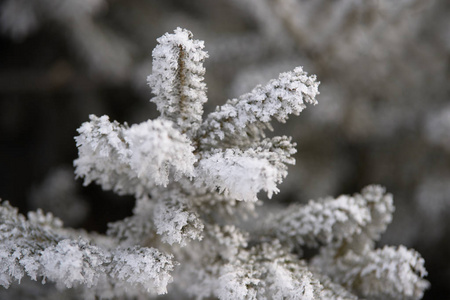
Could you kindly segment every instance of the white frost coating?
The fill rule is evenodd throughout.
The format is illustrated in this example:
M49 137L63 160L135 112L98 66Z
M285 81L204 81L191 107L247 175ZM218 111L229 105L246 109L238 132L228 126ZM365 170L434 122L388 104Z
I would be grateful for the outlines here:
M251 201L257 201L257 193L263 190L267 192L269 198L275 193L279 191L276 185L280 183L287 175L287 164L295 164L295 159L291 156L296 153L295 144L291 143L291 139L285 136L270 138L253 143L251 148L244 151L237 149L227 149L223 152L217 150L201 159L196 169L196 178L195 183L198 187L203 185L212 190L218 188L220 192L224 192L225 196L238 200Z
M254 287L261 283L261 280L257 278L253 278L250 274L249 270L231 265L227 265L223 267L222 272L225 273L218 278L218 289L217 287L218 298L223 300L232 299L242 300L249 299L257 299L257 291Z
M165 120L156 120L151 120L138 124L132 126L124 131L125 140L129 143L130 156L129 161L131 167L136 173L138 178L146 179L145 181L153 181L158 185L162 185L166 186L169 182L169 172L172 168L175 172L175 181L185 175L191 177L194 170L193 166L196 160L194 154L192 153L194 149L187 138L172 127L172 122Z
M377 185L370 185L361 190L361 195L367 203L366 205L369 207L371 215L371 220L367 227L365 228L364 233L366 236L365 238L369 240L379 240L381 235L381 234L385 232L387 227L392 221L395 208L393 204L393 198L392 194L386 193L385 188L381 186Z
M162 236L161 238L163 242L169 243L171 245L177 243L185 247L188 240L202 240L202 232L204 227L197 214L196 214L186 205L187 199L181 198L184 196L173 193L174 194L167 195L168 199L162 198L156 205L153 215L153 219L158 234Z
M197 168L196 183L198 186L202 183L212 190L218 188L220 192L224 192L228 196L238 200L251 201L257 201L257 193L261 190L266 191L269 198L280 190L275 185L281 181L277 168L270 164L267 160L258 158L250 152L242 152L236 149L228 149L223 152L218 152L208 157L201 160Z
M269 263L267 267L269 271L267 277L267 281L271 282L267 289L272 293L272 299L280 300L289 299L293 300L300 299L315 299L314 287L310 277L306 276L300 276L302 270L290 270L288 267L284 266L284 262L280 263L276 261L275 262Z
M183 132L195 132L202 120L203 108L203 104L207 101L206 90L206 85L203 81L205 72L203 62L208 56L206 52L202 50L205 42L192 39L192 33L185 29L177 28L172 35L168 33L157 39L159 45L156 46L152 53L153 59L152 74L148 76L147 80L149 85L156 96L150 100L156 104L158 109L163 117L171 120L179 126Z
M415 251L407 248L403 246L399 246L398 248L386 246L382 248L370 253L367 260L367 264L361 269L361 276L364 278L361 284L361 289L366 295L377 294L382 289L386 295L393 297L406 296L415 299L422 298L424 289L428 286L428 283L422 279L427 273L424 267L424 259Z
M125 281L133 285L138 285L150 292L154 290L157 294L163 294L167 293L167 285L172 281L172 277L169 273L169 271L173 271L174 266L172 260L173 256L165 254L153 248L146 248L134 247L127 249L117 249L112 260L111 276L119 281Z
M172 278L169 272L173 270L172 256L162 253L154 248L135 247L127 249L118 249L111 251L90 245L84 241L72 241L67 239L61 241L56 245L43 250L39 261L42 266L42 275L51 280L64 285L69 288L80 284L101 289L101 284L108 281L113 285L121 286L125 282L148 292L163 294L167 292L166 286L171 282Z
M308 300L319 299L323 288L313 275L307 268L306 264L293 255L286 253L278 242L274 241L273 243L264 243L245 250L241 249L237 257L230 258L231 262L220 268L221 275L218 279L218 283L219 287L217 291L219 299L274 299L278 300L287 299L293 300L297 299Z
M215 112L211 112L201 127L201 131L204 136L203 142L207 144L217 144L221 140L228 138L237 139L239 135L242 140L247 135L254 136L257 138L264 135L262 130L266 127L270 127L269 122L274 118L280 122L285 122L288 118L289 114L297 115L306 107L305 103L317 104L315 97L319 94L318 89L319 82L316 82L316 75L308 76L301 67L297 67L293 71L280 74L278 79L271 80L267 85L263 86L259 85L250 92L236 99L229 100L226 104L217 108ZM232 143L233 141L226 141Z
M350 250L343 255L334 251L324 251L313 259L312 265L319 268L335 282L342 284L344 287L351 288L361 297L372 299L421 299L425 289L429 287L429 283L422 278L427 274L424 265L424 259L415 251L400 245L398 248L385 246L384 248L374 250L368 249L362 253L358 254Z
M98 117L90 115L91 122L85 122L77 131L81 134L75 138L79 149L79 158L74 161L76 177L84 177L84 184L86 185L93 181L99 184L106 190L113 190L121 194L133 194L139 197L148 192L150 188L156 185L167 185L169 181L170 170L174 170L173 179L178 180L181 176L193 176L193 165L196 160L192 152L194 149L187 138L172 127L172 122L165 120L150 120L129 128L116 122L110 122L107 116Z
M311 201L306 205L292 205L278 215L273 217L268 223L276 226L275 230L279 239L294 242L298 245L318 246L319 243L326 244L333 242L341 242L345 239L351 238L353 235L361 232L363 227L369 223L371 219L370 212L365 202L357 198L345 196L341 196L336 199L329 199L322 201Z
M84 177L84 186L94 181L106 190L113 190L120 194L133 194L135 190L132 186L130 179L134 175L127 163L131 154L123 137L123 126L116 122L110 122L108 116L98 117L94 115L90 115L90 122L85 122L78 130L79 136L75 137L79 156L74 162L76 177Z
M74 162L77 176L85 178L85 184L95 181L104 188L122 194L133 194L138 199L132 216L109 225L108 236L64 229L60 221L42 212L30 213L28 220L7 203L0 204L0 284L7 287L14 281L19 281L26 275L35 280L42 278L54 281L59 288L74 287L83 299L144 299L167 292L167 284L172 281L171 272L175 271L175 288L169 298L184 299L187 295L197 299L355 299L354 295L370 299L419 299L429 284L423 278L426 273L420 254L402 247L375 250L375 242L391 220L393 211L392 198L381 186L369 186L359 194L312 202L304 206L294 206L276 215L268 226L264 226L265 218L254 218L253 231L246 232L231 224L241 211L254 212L258 192L265 191L270 197L279 190L277 186L287 174L287 164L294 164L295 143L285 136L262 139L273 118L283 123L290 114L299 114L307 103L316 103L318 82L299 67L220 107L201 125L202 106L206 99L202 63L206 55L202 42L193 40L190 32L178 28L174 33L163 36L154 52L154 69L148 80L156 96L152 99L157 105L162 117L131 126L110 122L108 117L91 116L90 121L83 124L76 139L80 157ZM319 251L306 261L302 251L304 246L319 246ZM174 270L173 256L181 261L181 267ZM170 251L173 255L161 252L149 245Z
M173 256L163 253L156 249L136 246L126 249L120 248L112 249L103 245L92 245L90 241L80 238L73 238L73 233L59 227L49 215L41 215L43 213L29 214L33 217L28 220L20 214L5 201L0 207L0 284L7 288L14 281L20 281L25 274L34 280L44 279L55 282L60 288L67 287L67 288L84 286L86 291L111 299L114 294L118 295L125 294L133 295L141 290L148 294L165 293L167 284L172 280L171 273L174 267ZM138 290L123 291L132 286Z
M43 267L43 275L50 280L66 286L68 288L81 284L91 287L97 284L100 276L105 273L106 269L104 265L109 259L108 255L95 246L90 246L81 241L77 242L66 239L51 247L46 248L42 253L39 262Z
M274 216L267 223L271 226L277 225L273 229L280 240L294 243L298 245L306 245L315 247L321 244L331 244L340 245L343 241L352 239L357 235L361 235L360 242L364 243L368 240L378 240L380 235L391 221L394 208L391 194L386 194L384 187L375 185L371 185L364 188L360 194L356 194L352 197L346 195L342 195L335 199L327 199L319 201L311 201L306 205L300 205L296 204L291 206Z

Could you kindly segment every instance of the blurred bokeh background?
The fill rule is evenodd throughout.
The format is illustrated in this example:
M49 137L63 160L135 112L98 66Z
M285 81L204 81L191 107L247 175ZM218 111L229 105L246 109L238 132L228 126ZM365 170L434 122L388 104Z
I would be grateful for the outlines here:
M151 71L151 53L158 37L180 26L191 30L195 38L203 40L210 57L205 64L209 100L205 108L205 114L223 102L300 65L310 74L316 74L321 82L318 106L308 108L298 117L292 117L288 123L275 126L275 133L293 136L298 145L297 164L291 168L279 194L271 200L286 203L359 192L366 184L383 184L394 196L396 210L393 222L379 244L405 245L416 249L424 256L431 286L424 299L448 299L450 289L450 1L444 0L214 0L121 0L5 0L0 2L0 195L24 212L40 207L62 218L66 225L103 232L107 223L130 215L135 199L115 195L96 186L83 187L81 181L74 179L72 162L78 155L73 137L81 123L88 120L88 114L109 115L111 119L132 124L157 116L156 107L149 101L152 92L146 85L146 77Z

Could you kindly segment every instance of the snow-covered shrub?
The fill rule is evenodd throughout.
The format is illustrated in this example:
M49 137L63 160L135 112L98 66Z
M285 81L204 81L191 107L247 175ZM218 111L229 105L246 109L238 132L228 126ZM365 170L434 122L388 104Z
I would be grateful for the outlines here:
M265 192L268 198L279 192L279 185L287 175L287 166L294 163L295 144L286 136L267 137L266 131L272 129L271 120L285 122L291 114L298 115L309 104L316 104L319 82L300 67L293 69L237 98L231 99L203 118L203 104L207 101L203 62L207 57L202 41L194 40L191 32L178 28L172 33L163 35L153 53L153 69L148 82L155 96L151 99L160 113L159 118L130 126L110 120L108 116L90 116L90 120L81 125L76 141L80 156L74 161L76 177L84 178L85 185L94 182L121 195L134 195L137 201L132 216L111 224L106 236L62 227L60 220L39 210L26 218L4 201L0 208L0 284L7 288L15 281L20 281L26 275L32 279L55 282L58 289L74 288L81 291L66 297L117 299L124 298L148 298L167 293L174 298L269 299L420 299L428 285L424 261L418 253L402 246L377 249L375 243L391 221L394 209L392 196L376 184L364 188L360 194L311 201L305 205L296 204L252 219L252 230L242 222L242 216L255 216L255 205L262 205L261 192ZM313 250L314 255L304 255L305 250Z

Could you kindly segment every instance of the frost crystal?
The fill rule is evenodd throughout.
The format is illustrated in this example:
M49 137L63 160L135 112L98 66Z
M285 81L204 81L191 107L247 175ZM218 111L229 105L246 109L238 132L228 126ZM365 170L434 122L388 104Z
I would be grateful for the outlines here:
M217 107L216 111L210 114L203 124L201 129L202 137L202 142L207 144L218 145L222 144L236 146L247 145L249 141L257 140L264 135L263 129L271 127L269 123L273 118L280 122L285 122L290 114L298 115L306 106L304 103L317 104L315 97L319 94L318 89L319 84L316 80L315 75L309 76L303 71L302 67L297 67L293 71L280 74L279 79L271 80L266 86L257 86L249 93L243 95L237 99L228 100L223 106Z
M86 185L93 181L99 184L106 190L113 190L121 194L133 194L140 196L156 185L166 186L169 181L169 174L172 169L177 179L183 175L192 176L194 170L193 165L196 160L193 154L193 148L186 137L173 128L171 122L166 120L159 120L149 121L129 127L123 126L116 122L110 122L108 116L97 117L91 114L91 121L82 125L79 130L80 136L76 137L80 157L74 162L77 176L84 177Z
M25 274L35 281L39 276L46 280L56 282L59 287L74 287L85 286L87 294L92 293L99 295L117 294L124 293L117 287L138 286L137 292L143 289L148 293L158 294L165 293L167 284L172 280L170 273L173 269L174 264L172 256L153 248L135 247L131 249L111 249L93 235L82 238L76 238L70 230L62 229L61 224L48 215L44 219L42 213L32 214L28 220L14 209L7 202L3 202L0 208L1 225L0 244L0 266L1 273L0 284L7 288L13 280L20 281ZM98 246L92 245L97 242Z
M203 76L206 72L202 62L208 57L207 53L203 51L204 45L203 41L193 40L193 36L191 32L185 29L177 28L173 34L166 34L158 39L159 44L153 51L153 64L152 73L146 80L156 96L150 100L155 103L163 118L171 120L179 126L182 132L195 132L202 120L203 104L207 101L206 90L206 85L203 81Z
M270 121L286 122L290 114L298 115L309 104L316 104L319 83L299 67L255 88L251 92L230 100L202 120L203 104L207 101L203 62L207 57L202 41L194 40L191 32L180 28L158 39L159 44L153 52L153 69L148 79L160 117L130 126L109 120L108 116L90 116L90 121L82 124L75 139L80 155L74 162L76 176L83 178L85 185L95 182L104 189L137 197L132 216L110 224L106 236L63 227L61 220L39 210L26 218L4 201L0 207L0 284L6 288L26 275L33 280L53 281L59 289L72 288L82 292L75 295L82 299L144 299L166 293L174 299L194 298L199 299L358 299L420 299L428 285L423 260L418 253L401 246L376 249L375 243L391 221L394 210L392 196L379 186L370 185L354 196L344 195L292 206L252 220L252 229L245 230L239 215L256 215L255 206L261 204L257 194L265 192L269 199L280 190L278 186L287 175L288 164L295 164L296 144L287 136L265 137L265 130L272 128ZM308 257L303 255L305 248L317 248L315 254Z

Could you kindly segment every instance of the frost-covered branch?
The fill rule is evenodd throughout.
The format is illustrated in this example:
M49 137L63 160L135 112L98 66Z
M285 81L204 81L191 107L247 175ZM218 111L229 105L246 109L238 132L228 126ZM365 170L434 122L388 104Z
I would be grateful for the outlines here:
M203 81L205 72L203 65L203 61L208 57L207 53L203 51L204 45L203 41L193 40L193 36L191 32L185 29L177 28L172 35L168 33L158 39L159 44L153 51L153 62L152 73L146 80L156 96L150 100L155 103L163 118L170 120L179 126L182 132L194 133L202 121L203 105L207 100L206 91L206 85Z
M218 298L222 299L294 299L319 299L323 288L308 269L306 264L302 261L300 261L293 255L287 254L276 242L272 244L266 243L253 247L248 251L242 251L239 258L235 261L222 267L219 278Z
M144 194L148 194L150 189L156 185L167 185L172 170L174 178L178 180L182 175L193 176L193 165L196 160L193 154L193 148L186 137L173 128L172 122L165 120L152 120L131 126L121 125L117 121L111 122L107 116L98 117L90 115L91 121L83 124L77 131L81 134L75 138L79 149L79 158L75 160L74 164L76 168L75 172L78 177L84 177L84 184L86 185L93 181L100 185L106 190L113 190L120 194L133 194L139 197Z
M425 289L429 288L429 282L422 278L427 275L424 265L424 259L415 251L402 246L398 247L386 247L374 250L367 249L362 253L356 253L350 250L343 255L341 253L328 249L326 249L313 259L312 265L326 274L334 281L353 291L360 296L369 299L421 299Z
M147 246L153 243L158 239L165 243L172 245L175 243L185 247L189 240L201 240L204 226L198 215L189 203L185 196L179 192L173 191L174 192L154 195L158 200L153 201L147 197L143 197L137 200L136 206L133 211L133 216L117 222L109 224L108 235L118 240L122 246L140 245Z
M280 74L279 78L272 80L265 86L257 86L250 92L238 98L227 101L227 103L217 108L215 112L211 113L202 125L201 129L202 143L208 145L218 145L222 144L232 146L239 146L246 145L250 142L258 139L264 135L263 130L271 127L269 122L274 119L280 122L285 122L290 114L298 115L306 106L304 103L317 104L315 97L319 94L318 89L319 83L314 75L310 76L299 67L292 71Z
M158 202L154 210L153 219L158 234L162 236L162 241L171 244L177 243L184 247L187 241L192 240L201 240L204 226L197 213L190 208L190 203L188 198L180 193L172 192L158 195Z
M270 198L279 191L279 185L287 175L287 166L295 163L296 144L287 136L265 137L265 129L271 129L271 120L285 122L291 114L298 115L308 104L317 104L318 84L314 75L309 76L300 66L241 96L228 101L202 120L203 105L206 100L203 62L207 55L203 50L203 42L194 40L190 31L179 28L158 39L159 44L153 52L153 69L148 81L155 96L151 99L161 114L159 118L131 125L110 121L108 116L90 116L90 121L82 124L75 139L80 155L74 162L76 176L83 178L85 186L94 181L105 190L136 196L136 203L131 216L109 224L106 236L63 228L61 221L41 212L30 213L28 220L5 202L0 207L0 283L5 287L27 275L33 280L42 278L55 282L58 288L75 288L81 290L80 297L113 299L150 297L168 292L175 298L218 299L355 299L360 296L370 299L419 299L428 285L423 260L417 252L402 247L375 249L375 243L391 221L394 208L392 196L377 184L366 187L358 194L309 202L305 205L293 205L267 218L254 219L250 230L239 218L240 214L256 216L255 206L263 203L257 196L262 190ZM303 257L303 248L318 247L311 257Z
M326 199L319 201L311 201L306 205L301 205L295 204L287 208L273 217L268 224L280 240L295 245L315 247L321 245L333 244L336 248L346 241L350 241L358 235L364 235L364 240L368 242L378 240L381 233L383 233L391 220L394 209L392 199L392 195L385 193L385 189L379 186L368 186L362 190L361 194L357 194L351 197L346 195L343 195L335 199Z
M136 247L130 248L109 248L101 245L97 246L84 238L73 239L70 233L65 233L59 220L53 218L50 214L44 215L40 212L36 213L30 213L28 220L7 202L3 202L0 208L0 269L1 273L0 284L7 288L14 281L20 281L26 274L33 280L41 278L56 282L58 286L69 288L76 286L84 285L89 293L100 295L116 294L121 288L123 294L128 286L132 294L134 290L141 292L159 294L166 293L166 286L172 279L171 272L174 266L173 257L156 249Z
M219 192L225 192L225 195L238 200L253 201L257 201L256 194L261 190L265 190L271 198L273 192L278 192L276 185L281 179L276 168L271 165L267 160L258 158L257 154L252 150L244 151L228 149L223 152L219 151L201 160L197 169L198 170L197 183L199 186L203 182L211 191L219 187Z

